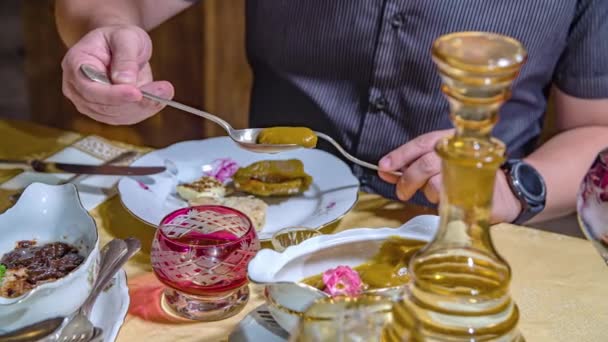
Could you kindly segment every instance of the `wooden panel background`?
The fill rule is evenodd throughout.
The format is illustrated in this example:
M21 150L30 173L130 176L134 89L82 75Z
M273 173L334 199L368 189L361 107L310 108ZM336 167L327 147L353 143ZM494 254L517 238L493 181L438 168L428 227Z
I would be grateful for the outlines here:
M176 90L175 100L221 115L236 127L245 127L248 119L249 94L251 83L251 73L246 62L244 36L244 0L207 0L195 5L151 32L154 48L151 64L156 79L164 79L172 82ZM32 120L43 124L142 145L161 147L180 141L225 134L218 126L192 115L168 108L152 118L133 126L112 126L101 124L78 113L70 102L61 94L61 60L66 51L56 31L53 11L54 1L50 0L23 1L23 14L25 49L25 65Z

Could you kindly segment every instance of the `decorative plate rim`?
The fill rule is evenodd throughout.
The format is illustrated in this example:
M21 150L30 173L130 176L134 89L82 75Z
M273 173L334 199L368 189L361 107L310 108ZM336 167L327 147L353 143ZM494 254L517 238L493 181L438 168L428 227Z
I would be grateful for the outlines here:
M117 284L113 285L118 287L117 291L120 291L120 296L123 300L123 304L119 310L120 313L119 316L113 324L112 331L107 333L107 338L104 338L104 341L115 341L126 320L128 314L128 310L130 305L130 298L128 284L128 276L125 270L121 269L116 276L116 283Z

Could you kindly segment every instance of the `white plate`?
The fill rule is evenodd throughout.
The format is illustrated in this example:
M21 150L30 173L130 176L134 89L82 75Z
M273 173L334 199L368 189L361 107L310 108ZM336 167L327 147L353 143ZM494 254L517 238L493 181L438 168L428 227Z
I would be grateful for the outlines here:
M91 313L91 320L94 325L103 329L104 337L103 342L114 342L123 323L128 311L130 300L128 291L127 280L124 270L122 270L116 276L112 287L106 291L101 293L96 301Z
M271 239L273 233L283 228L295 226L303 226L311 228L319 228L335 221L347 213L357 201L359 182L346 164L336 157L324 151L313 149L303 149L277 154L264 154L248 152L240 148L227 137L221 137L203 140L182 142L147 154L131 165L136 166L154 166L163 165L166 159L173 162L177 169L177 181L167 173L143 177L125 177L120 180L118 187L123 205L136 217L153 226L157 226L164 216L177 209L187 205L175 195L175 182L189 182L203 175L203 167L212 165L215 160L230 158L242 167L261 160L298 159L302 161L306 172L313 177L313 183L310 189L300 196L264 199L269 205L265 225L258 235L261 240Z
M251 311L243 320L242 319L229 337L229 342L255 342L259 341L270 342L284 342L288 340L289 334L279 326L267 309L266 305L262 305Z

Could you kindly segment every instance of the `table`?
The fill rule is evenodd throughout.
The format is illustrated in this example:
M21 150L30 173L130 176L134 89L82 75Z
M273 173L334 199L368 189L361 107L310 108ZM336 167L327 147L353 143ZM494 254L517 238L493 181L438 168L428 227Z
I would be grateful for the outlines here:
M521 311L520 328L528 341L606 341L608 314L608 270L598 254L588 241L510 224L501 224L492 228L492 236L498 250L511 265L513 272L511 292ZM219 322L190 324L158 323L149 322L133 315L128 315L116 342L141 341L227 341L231 331L247 313L263 303L260 286L251 286L252 295L244 311L229 319ZM112 197L90 211L98 223L102 245L114 238L138 237L142 242L143 250L125 266L130 282L147 276L151 270L149 255L154 229L142 223L126 212L117 197ZM80 139L79 134L51 129L31 124L0 120L0 158L45 157ZM431 213L429 209L398 203L370 194L361 194L359 202L351 212L339 222L327 228L328 233L356 227L396 227L413 216ZM1 172L0 183L14 176L16 172ZM0 206L6 206L6 191L0 191Z

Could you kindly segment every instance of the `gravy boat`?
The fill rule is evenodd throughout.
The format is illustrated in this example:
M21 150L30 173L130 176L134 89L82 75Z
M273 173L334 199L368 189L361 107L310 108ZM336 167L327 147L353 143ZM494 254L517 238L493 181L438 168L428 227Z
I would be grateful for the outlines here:
M351 229L334 234L316 236L294 246L289 247L280 253L270 249L264 249L258 252L249 264L248 273L251 282L265 285L265 295L269 312L281 327L291 333L297 326L300 318L306 310L315 300L330 296L326 293L307 284L299 283L302 279L322 273L329 269L342 265L353 267L360 265L370 260L378 252L380 247L389 237L396 236L412 240L429 241L434 237L440 219L433 215L422 215L414 218L397 228L363 228ZM404 288L400 286L366 291L365 294L373 294L391 297L397 300L402 294Z

